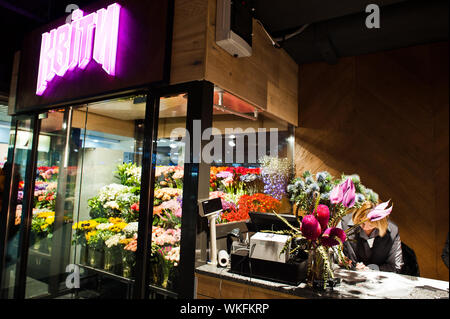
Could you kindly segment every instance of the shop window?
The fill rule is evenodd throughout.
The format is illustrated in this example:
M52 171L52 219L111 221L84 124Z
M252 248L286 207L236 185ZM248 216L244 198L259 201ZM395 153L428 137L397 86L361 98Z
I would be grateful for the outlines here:
M221 197L224 210L217 218L217 224L228 224L232 222L241 222L249 219L248 212L265 212L292 213L292 208L287 195L286 188L293 172L293 138L292 129L288 124L265 112L227 93L223 93L219 90L216 94L213 121L213 126L216 130L214 138L221 139L222 153L216 156L211 166L210 177L210 197ZM218 97L219 93L224 95Z

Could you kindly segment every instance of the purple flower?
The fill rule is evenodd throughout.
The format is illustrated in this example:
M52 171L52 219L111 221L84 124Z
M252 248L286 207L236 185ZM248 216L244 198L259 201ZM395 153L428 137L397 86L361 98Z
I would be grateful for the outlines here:
M303 217L302 223L301 225L301 229L300 229L303 235L306 239L315 241L320 235L321 233L321 227L319 223L316 218L312 215L311 214Z
M337 204L342 203L342 205L348 208L349 208L353 207L355 203L356 193L355 187L352 180L349 177L346 181L337 186L331 191L330 196L330 202L333 204Z
M387 208L387 205L388 207L390 199L389 201L382 203L378 205L372 210L368 213L367 218L372 222L380 220L386 217L390 214L392 210L392 206L389 208Z
M222 198L222 203L223 211L225 211L231 209L236 209L236 205L232 202L227 201L223 199Z
M339 242L337 238L343 243L346 239L346 232L339 228L334 227L332 228L327 228L322 235L321 239L321 243L325 246L330 247L335 246L339 244Z

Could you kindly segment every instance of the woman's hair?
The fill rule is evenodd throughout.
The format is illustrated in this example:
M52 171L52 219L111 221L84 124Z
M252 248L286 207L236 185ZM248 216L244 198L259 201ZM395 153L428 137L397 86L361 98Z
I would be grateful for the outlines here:
M354 224L356 224L366 219L367 215L376 205L372 202L366 201L362 206L353 213L352 219ZM382 237L385 235L388 227L388 218L386 217L382 219L374 222L369 222L371 223L377 228L379 232L379 236Z

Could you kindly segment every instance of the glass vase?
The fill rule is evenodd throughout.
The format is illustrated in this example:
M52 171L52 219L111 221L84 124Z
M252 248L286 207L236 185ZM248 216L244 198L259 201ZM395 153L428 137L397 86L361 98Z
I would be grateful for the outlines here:
M166 261L162 261L161 266L161 287L163 288L167 288L168 284L169 277L170 273L170 268Z
M309 287L320 290L329 288L334 286L334 275L331 262L331 250L322 246L317 247L319 248L308 250L307 273L307 283Z
M128 278L133 278L134 274L135 261L135 257L134 252L129 251L125 251L123 252L122 261L122 268L123 266L122 273L123 277Z
M32 248L34 250L39 251L41 248L41 240L39 238L35 237L33 241Z
M104 270L110 272L114 271L113 270L114 264L114 249L112 248L105 248L104 265Z
M159 285L160 270L159 263L155 260L151 260L151 268L152 284L155 285Z
M80 264L83 265L87 265L88 263L88 250L86 246L84 245L80 247Z
M102 250L89 247L88 252L88 260L89 266L94 267L92 268L102 269L103 267L103 255L104 255Z

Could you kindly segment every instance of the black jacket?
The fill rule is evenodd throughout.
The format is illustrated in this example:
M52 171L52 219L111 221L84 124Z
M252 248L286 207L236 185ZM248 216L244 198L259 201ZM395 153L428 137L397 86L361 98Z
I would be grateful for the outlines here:
M447 235L447 239L443 249L441 257L447 268L449 268L449 235Z
M370 268L378 270L397 273L401 270L403 263L401 244L398 228L393 222L389 221L387 231L384 237L380 237L378 234L378 228L374 230L370 237L374 238L372 248L370 248L368 238L364 231L359 227L349 236L344 244L344 254L356 265L357 262L361 262ZM352 214L349 214L342 219L341 225L344 231L353 225Z

